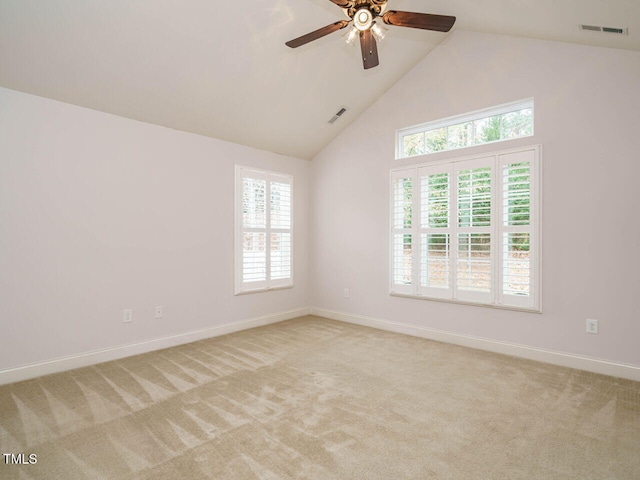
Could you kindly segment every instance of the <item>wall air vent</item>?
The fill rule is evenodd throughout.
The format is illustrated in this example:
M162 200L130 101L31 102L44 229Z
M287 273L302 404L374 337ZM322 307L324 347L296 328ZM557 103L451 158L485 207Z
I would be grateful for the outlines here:
M606 27L593 25L589 25L581 24L579 26L581 30L601 32L608 33L612 33L624 35L628 35L628 28Z
M347 110L347 108L343 107L329 120L328 124L329 123L332 124L342 116Z
M627 29L607 27L603 27L602 30L603 32L621 34L625 35L628 33Z

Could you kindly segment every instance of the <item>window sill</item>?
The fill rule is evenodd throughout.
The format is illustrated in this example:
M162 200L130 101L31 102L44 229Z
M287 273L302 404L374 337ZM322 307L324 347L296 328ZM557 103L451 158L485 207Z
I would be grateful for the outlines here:
M292 289L294 285L292 284L290 285L281 286L273 287L259 288L255 289L239 291L234 294L236 296L246 295L250 294L267 292L272 291L288 289Z
M407 294L395 292L389 292L390 296L400 297L448 303L461 305L474 306L505 310L509 310L530 313L542 313L541 308L530 308L507 305L499 304L492 304L451 299Z

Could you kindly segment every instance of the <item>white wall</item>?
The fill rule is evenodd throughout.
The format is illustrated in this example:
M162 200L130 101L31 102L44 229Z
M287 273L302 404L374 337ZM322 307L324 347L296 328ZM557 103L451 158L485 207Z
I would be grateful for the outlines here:
M0 371L61 357L137 343L238 321L308 307L308 165L306 161L247 148L222 141L155 126L0 88ZM233 266L234 167L235 162L294 174L294 267L295 285L294 289L234 297ZM122 309L134 309L134 323L122 323ZM164 306L164 319L154 320L154 306Z
M431 53L311 162L312 248L312 305L326 310L425 327L463 335L640 366L640 311L638 299L640 292L640 226L637 195L640 176L640 136L638 132L640 105L640 53L458 31ZM394 161L394 134L396 129L529 97L535 97L535 137L432 156L439 159L530 144L542 144L543 178L543 314L536 314L394 297L388 295L388 191L390 167L427 161L428 157ZM585 318L600 319L600 335L585 334ZM351 288L351 299L343 299L343 288Z

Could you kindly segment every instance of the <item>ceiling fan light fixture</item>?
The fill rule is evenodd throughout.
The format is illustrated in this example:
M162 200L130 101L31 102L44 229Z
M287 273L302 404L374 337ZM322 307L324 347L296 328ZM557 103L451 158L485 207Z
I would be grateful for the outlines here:
M351 27L351 29L344 35L346 43L349 45L355 45L356 42L359 37L359 32L355 27Z
M375 22L374 21L371 27L371 31L373 35L378 42L381 42L385 37L389 30L383 26L379 25Z
M373 16L371 12L366 8L360 8L355 14L353 18L354 26L360 32L368 30L372 27L373 21Z

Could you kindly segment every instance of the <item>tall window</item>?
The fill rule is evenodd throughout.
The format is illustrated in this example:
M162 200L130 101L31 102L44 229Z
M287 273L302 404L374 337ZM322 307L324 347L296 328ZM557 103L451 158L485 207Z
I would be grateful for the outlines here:
M536 310L540 310L539 291L539 203L538 192L539 150L537 146L487 155L392 170L391 176L391 293L420 297Z
M288 287L293 286L292 271L292 188L293 180L290 175L259 170L236 165L236 294Z

